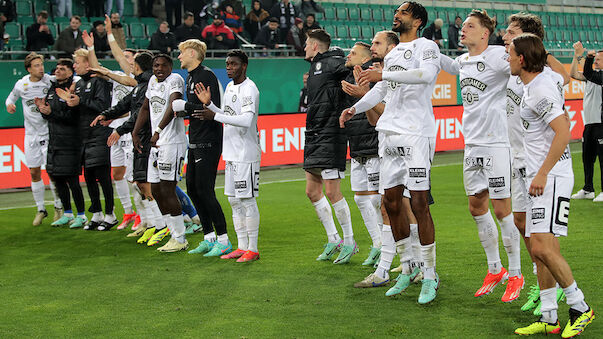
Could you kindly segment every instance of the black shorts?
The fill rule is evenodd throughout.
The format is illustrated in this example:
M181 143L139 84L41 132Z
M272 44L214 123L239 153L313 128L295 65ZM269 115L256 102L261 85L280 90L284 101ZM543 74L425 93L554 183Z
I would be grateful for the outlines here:
M150 150L150 148L144 148L149 150L149 151L143 151L143 153L140 153L135 150L134 149L133 168L133 180L137 182L147 182L147 177L148 165Z

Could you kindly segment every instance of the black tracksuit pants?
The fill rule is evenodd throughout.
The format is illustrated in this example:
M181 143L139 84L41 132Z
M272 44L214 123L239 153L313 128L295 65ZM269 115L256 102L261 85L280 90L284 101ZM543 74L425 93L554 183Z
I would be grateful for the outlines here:
M598 155L601 178L601 189L603 189L603 123L597 123L593 124L587 124L584 129L582 147L582 156L584 172L585 182L583 189L585 191L594 192L593 178L594 176L594 164Z
M102 210L100 199L100 193L98 185L99 183L102 188L105 201L105 214L111 214L114 210L114 199L113 188L111 178L111 168L109 164L105 166L101 166L89 168L84 168L84 175L91 201L91 205L89 209L91 213L101 212Z
M75 175L73 176L52 176L52 178L55 183L56 189L65 211L72 210L71 204L70 193L70 189L75 204L77 212L81 213L85 213L85 204L83 194L81 187L79 183L79 176Z

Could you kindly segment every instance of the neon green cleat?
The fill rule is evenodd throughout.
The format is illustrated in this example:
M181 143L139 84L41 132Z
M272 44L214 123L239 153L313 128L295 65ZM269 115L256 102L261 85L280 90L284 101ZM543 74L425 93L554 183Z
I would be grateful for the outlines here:
M561 330L559 323L553 324L545 323L547 322L536 321L528 326L521 328L517 328L515 331L516 334L523 335L546 334L544 335L551 334L560 334Z
M440 282L439 277L436 272L435 280L429 279L422 279L422 288L418 300L418 304L426 304L434 300L436 297Z
M217 242L218 241L211 242L207 240L202 240L196 248L190 251L187 252L190 254L197 254L206 253L212 250L212 249Z
M330 260L335 253L341 250L341 249L343 245L343 240L339 240L341 241L337 243L328 243L324 245L324 251L318 256L316 260L319 261L325 261Z
M521 311L529 311L534 309L539 306L540 300L540 295L539 297L540 290L538 286L539 285L532 285L531 287L530 285L530 290L528 293L528 299L525 304L521 307Z
M137 241L138 244L146 243L154 234L156 229L153 227L146 229L143 234Z
M345 264L350 262L351 258L354 254L358 253L358 248L355 242L354 245L344 245L339 255L333 263L334 264Z
M74 217L70 217L63 215L57 220L51 223L51 226L58 227L67 225L74 220Z
M585 312L583 313L572 308L569 308L569 314L570 318L562 333L562 338L571 338L581 334L586 327L588 325L595 319L595 315L591 307Z
M70 229L82 228L86 222L86 219L83 218L79 216L77 216L73 221L70 225Z
M362 264L364 266L371 266L378 262L380 257L381 250L380 249L375 247L371 247L370 250L369 254L367 258Z
M208 253L204 254L204 257L217 257L228 254L233 251L233 248L231 243L229 240L227 245L224 245L216 241L216 242L213 247Z
M163 240L166 236L170 234L168 227L167 227L155 232L152 237L148 240L147 245L148 246L153 246L157 244Z

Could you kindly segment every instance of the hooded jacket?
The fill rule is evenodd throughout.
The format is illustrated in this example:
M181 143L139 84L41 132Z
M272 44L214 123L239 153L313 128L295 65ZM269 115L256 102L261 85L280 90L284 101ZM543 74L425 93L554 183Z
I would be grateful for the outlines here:
M340 48L336 47L326 52L317 54L311 62L307 83L308 93L308 107L306 121L304 158L304 169L315 168L336 168L345 171L347 143L345 133L339 126L339 119L341 112L346 106L346 96L341 87L341 81L345 79L350 72L345 66L345 54Z

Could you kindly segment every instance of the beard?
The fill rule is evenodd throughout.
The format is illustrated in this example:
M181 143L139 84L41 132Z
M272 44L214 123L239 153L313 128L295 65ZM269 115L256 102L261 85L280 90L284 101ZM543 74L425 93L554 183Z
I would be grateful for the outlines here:
M393 26L391 30L397 33L406 33L410 31L411 29L411 25L409 24L405 24L404 22L400 21L398 25L399 26Z

